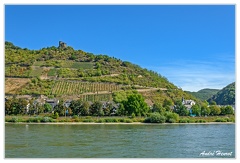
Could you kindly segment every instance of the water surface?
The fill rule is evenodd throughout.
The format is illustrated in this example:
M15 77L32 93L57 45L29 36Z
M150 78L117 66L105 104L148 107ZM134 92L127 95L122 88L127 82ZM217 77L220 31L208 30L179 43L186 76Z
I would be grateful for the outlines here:
M5 124L5 157L8 158L205 158L215 157L230 158L235 158L235 124L146 124L142 125L134 124L53 124Z

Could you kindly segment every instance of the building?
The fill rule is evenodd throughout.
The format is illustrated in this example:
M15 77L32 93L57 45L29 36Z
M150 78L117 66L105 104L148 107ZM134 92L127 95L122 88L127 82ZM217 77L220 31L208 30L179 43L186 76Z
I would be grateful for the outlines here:
M50 104L52 106L52 110L57 104L58 106L59 100L58 99L48 99L44 102Z
M71 104L72 100L68 100L64 102L64 106L67 108L69 108L70 104Z

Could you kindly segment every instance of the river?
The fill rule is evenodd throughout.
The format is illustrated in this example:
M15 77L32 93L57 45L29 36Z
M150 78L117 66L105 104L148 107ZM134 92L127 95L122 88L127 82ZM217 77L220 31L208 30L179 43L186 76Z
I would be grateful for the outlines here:
M214 158L235 158L235 124L7 124L5 126L5 158Z

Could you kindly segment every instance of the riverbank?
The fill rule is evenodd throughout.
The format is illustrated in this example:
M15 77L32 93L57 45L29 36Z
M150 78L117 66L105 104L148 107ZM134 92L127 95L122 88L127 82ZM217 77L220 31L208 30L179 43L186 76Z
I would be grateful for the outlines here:
M5 116L5 122L8 123L24 123L29 124L27 123L38 124L149 124L147 123L153 124L155 124L148 121L146 121L146 117L133 117L135 118L129 117L97 117L93 116L75 117L77 116L71 117L61 117L55 118L55 119L47 115L28 116L24 116L18 115L20 116ZM208 124L212 124L231 123L235 123L235 119L234 115L230 115L228 116L216 116L202 117L198 117L182 116L176 121L171 123L166 121L167 122L159 122L156 124Z
M33 124L38 124L55 125L100 125L98 124L103 125L181 125L190 124L188 125L203 124L207 125L216 124L235 124L235 122L214 122L198 123L148 123L140 122L124 123L125 122L118 123L120 122L112 123L105 123L89 122L49 122L45 123L41 122L39 123L23 122L5 122L5 124L26 124L24 125Z

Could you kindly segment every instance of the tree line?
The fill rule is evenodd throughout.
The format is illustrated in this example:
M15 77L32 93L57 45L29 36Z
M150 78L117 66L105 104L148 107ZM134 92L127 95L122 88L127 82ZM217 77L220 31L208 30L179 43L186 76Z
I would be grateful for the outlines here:
M175 113L181 116L187 116L191 115L200 116L214 116L221 115L234 114L234 109L230 106L222 106L212 105L208 106L207 101L201 105L197 104L193 105L190 110L182 104L181 100L177 100L174 104L169 100L165 100L162 104L158 103L154 103L150 108L145 101L142 95L135 91L123 91L121 92L114 93L112 102L103 102L97 101L93 102L83 101L80 99L71 101L70 105L67 108L62 99L53 109L50 104L46 103L43 106L33 100L28 101L24 99L19 98L15 98L9 99L5 101L5 115L9 115L28 114L30 115L55 112L60 116L70 115L85 116L109 116L113 115L118 116L133 116L131 117L140 116L148 116L152 113L157 113L161 115L166 115L166 113Z

